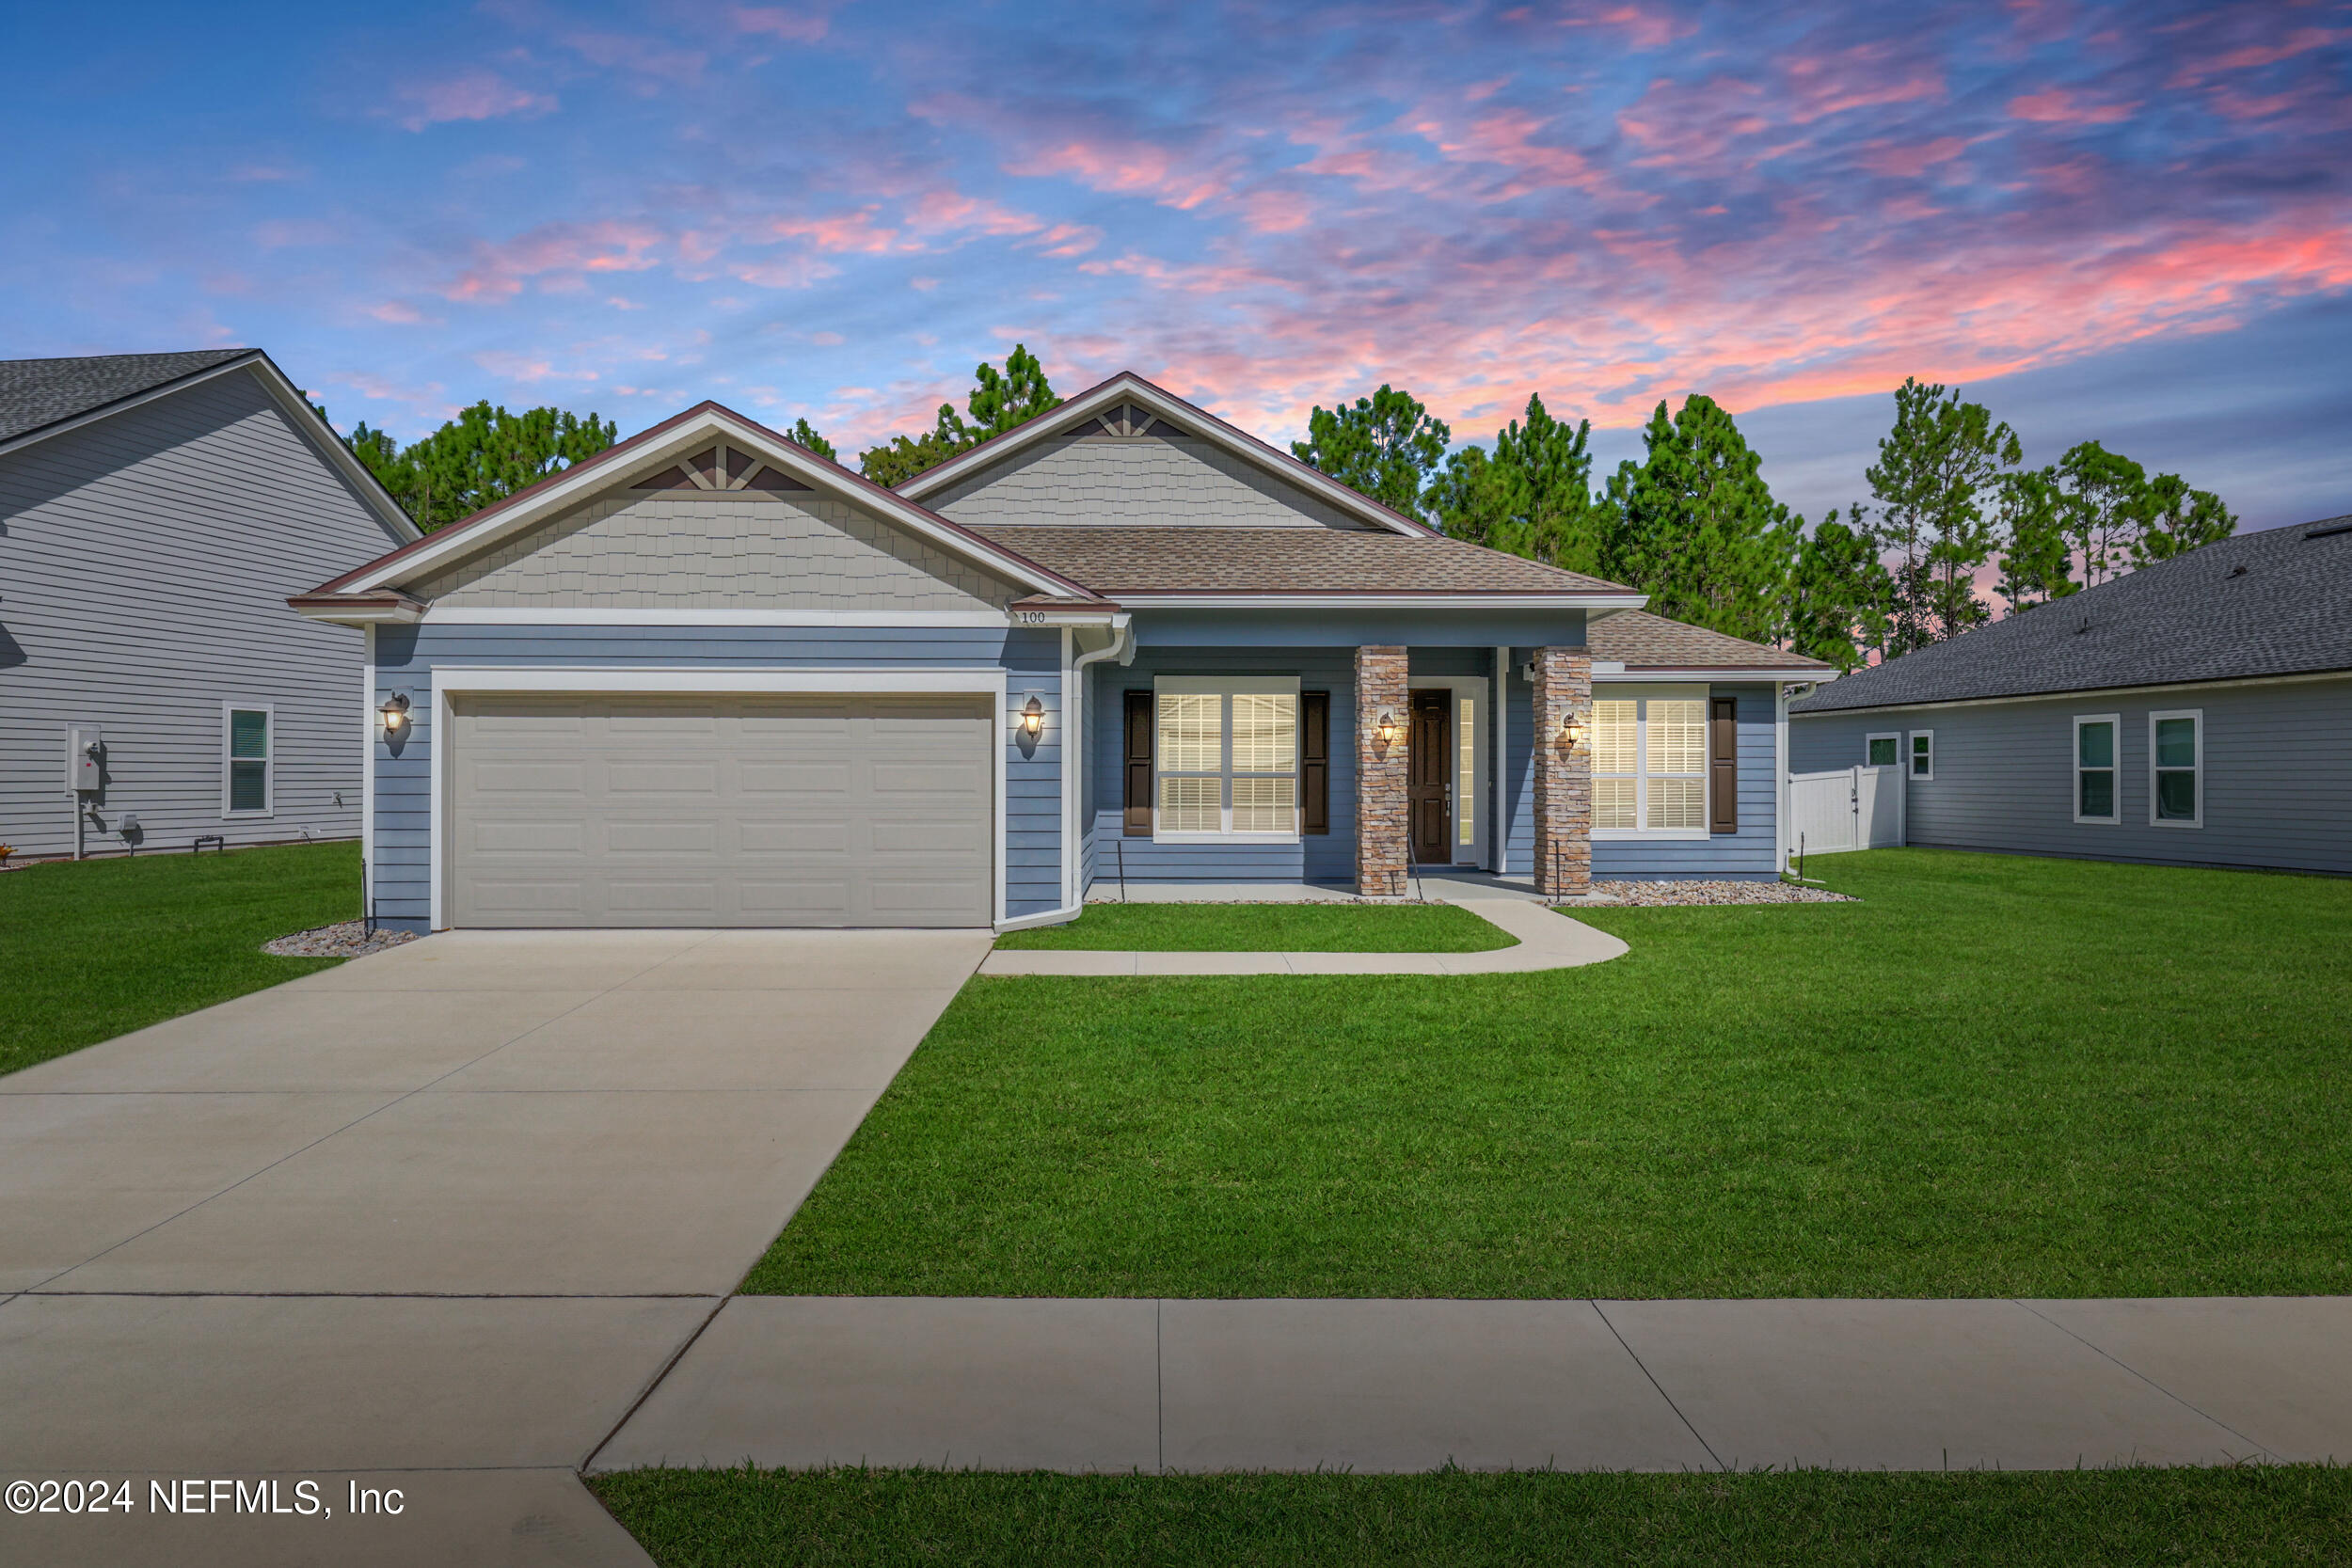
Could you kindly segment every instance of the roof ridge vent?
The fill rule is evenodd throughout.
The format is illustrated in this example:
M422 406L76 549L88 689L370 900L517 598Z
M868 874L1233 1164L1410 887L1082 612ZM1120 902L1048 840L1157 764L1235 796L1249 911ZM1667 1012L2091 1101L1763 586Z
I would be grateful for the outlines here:
M2307 540L2352 532L2352 517L2344 517L2307 528L2301 537Z

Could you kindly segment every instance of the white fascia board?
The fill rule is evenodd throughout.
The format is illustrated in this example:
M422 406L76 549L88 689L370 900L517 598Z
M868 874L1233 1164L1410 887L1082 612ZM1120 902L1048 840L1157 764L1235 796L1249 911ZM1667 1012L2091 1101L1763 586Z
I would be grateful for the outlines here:
M428 624L477 626L735 626L1003 629L1013 623L1003 610L879 611L733 609L646 609L580 607L501 607L436 605L427 608L421 618Z
M406 606L369 609L304 608L294 611L304 618L324 624L355 626L414 624L423 617L417 609Z
M675 693L965 693L1002 696L1008 674L998 666L888 669L834 668L586 666L469 667L442 665L433 671L432 683L436 691Z
M1613 682L1703 681L1753 683L1757 682L1788 683L1807 681L1817 678L1782 668L1698 667L1627 667L1620 665L1606 673L1597 665L1593 676L1596 683Z
M1436 531L1401 518L1314 469L1291 467L1257 442L1201 411L1131 376L1122 374L1005 435L984 451L977 448L908 481L899 492L915 500L993 465L1038 441L1076 431L1108 407L1131 402L1148 409L1155 416L1272 475L1304 489L1350 515L1391 532L1427 537Z
M1144 594L1122 593L1116 594L1119 604L1130 610L1175 609L1498 610L1547 610L1607 608L1637 608L1642 601L1620 596L1576 594Z
M1851 706L1805 712L1792 711L1789 718L1794 721L1973 707L2065 700L2085 701L2201 690L2352 679L2352 669L2264 676L2249 676L2148 685L2077 689L1996 697Z
M421 549L383 564L343 591L356 593L403 583L429 574L452 560L489 548L592 495L617 485L631 472L658 470L689 456L715 439L745 451L855 507L880 513L940 547L1047 594L1066 594L1076 586L938 520L886 490L869 491L844 485L830 465L755 426L714 410L674 429L659 443L631 453L626 464L574 466L526 500L482 526L446 530Z

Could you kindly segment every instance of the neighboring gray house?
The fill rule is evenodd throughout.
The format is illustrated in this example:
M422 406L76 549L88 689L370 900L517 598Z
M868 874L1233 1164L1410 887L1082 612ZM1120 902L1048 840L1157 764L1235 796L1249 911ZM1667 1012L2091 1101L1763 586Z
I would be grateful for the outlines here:
M1799 774L1872 764L1902 768L1909 844L2124 861L2352 873L2352 516L2238 535L1822 686L1790 705L1790 768Z
M418 535L397 507L262 352L229 350L0 362L0 838L24 857L185 848L213 834L230 844L358 836L361 802L362 639L355 630L310 622L287 608L287 595Z
M1773 878L1782 857L1783 689L1825 673L1822 664L1644 613L1639 592L1440 536L1134 375L1121 374L890 491L716 404L705 404L293 601L307 616L367 628L377 727L368 750L373 912L395 926L1023 926L1073 918L1097 880L1348 881L1375 895L1404 893L1413 863L1504 870L1567 893L1598 877Z

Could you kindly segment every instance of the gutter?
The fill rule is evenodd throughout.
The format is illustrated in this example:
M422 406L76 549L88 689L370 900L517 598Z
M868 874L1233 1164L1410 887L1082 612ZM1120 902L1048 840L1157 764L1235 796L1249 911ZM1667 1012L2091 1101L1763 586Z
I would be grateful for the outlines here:
M1092 665L1116 657L1121 665L1130 661L1136 649L1131 614L1114 606L1105 606L1109 614L1092 625L1107 625L1113 635L1104 648L1077 655L1069 660L1063 693L1064 729L1062 795L1064 864L1063 890L1065 904L1059 909L998 924L998 931L1062 923L1076 919L1084 909L1079 836L1089 816L1085 788L1087 685L1083 673ZM1065 636L1074 638L1074 630L1065 631Z

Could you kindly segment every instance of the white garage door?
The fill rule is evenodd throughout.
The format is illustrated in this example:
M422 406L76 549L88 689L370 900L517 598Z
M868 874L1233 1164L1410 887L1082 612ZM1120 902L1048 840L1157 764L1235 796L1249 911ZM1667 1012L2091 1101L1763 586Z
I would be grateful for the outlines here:
M451 764L451 923L462 927L978 927L993 914L993 705L981 697L762 695L671 697L584 694L458 696Z

